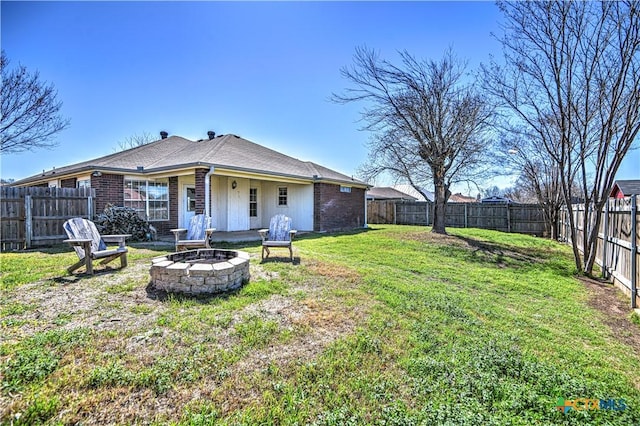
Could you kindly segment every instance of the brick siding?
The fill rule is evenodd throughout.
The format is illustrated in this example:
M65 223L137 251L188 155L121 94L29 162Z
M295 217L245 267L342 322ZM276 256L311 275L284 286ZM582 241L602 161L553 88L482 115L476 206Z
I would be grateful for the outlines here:
M96 190L96 213L100 214L109 203L117 206L124 206L124 176L104 173L100 176L91 176L91 187ZM171 177L169 180L169 221L153 221L151 223L157 230L160 235L164 235L171 234L169 230L178 227L178 208L179 204L178 187L178 177Z
M203 214L205 211L205 181L206 175L210 169L200 168L195 170L195 214Z
M96 190L96 213L102 213L107 204L112 204L118 206L123 206L124 202L124 176L104 173L100 176L91 176L91 187Z
M365 218L365 190L360 188L351 187L351 192L340 192L340 186L326 183L314 183L314 231L334 231L347 230L363 227Z

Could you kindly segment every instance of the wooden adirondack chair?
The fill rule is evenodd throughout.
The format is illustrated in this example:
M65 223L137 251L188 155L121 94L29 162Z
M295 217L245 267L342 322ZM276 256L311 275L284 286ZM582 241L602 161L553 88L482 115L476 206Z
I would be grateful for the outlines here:
M127 254L128 250L125 244L125 238L132 236L129 234L115 235L100 235L94 223L83 218L77 217L68 220L62 225L69 239L63 241L70 244L75 250L80 260L75 264L66 269L71 273L85 264L87 274L93 274L93 260L97 260L101 259L101 264L106 264L120 257L122 269L127 266ZM114 249L108 249L106 243L118 243L118 247Z
M292 241L297 232L297 231L291 229L291 219L283 214L279 214L271 218L269 229L262 229L258 231L262 239L262 260L264 260L266 251L268 257L270 253L269 247L284 247L289 249L290 255L290 260L293 261L292 245Z
M210 248L210 238L215 229L210 227L210 218L203 214L198 214L191 219L188 229L181 228L171 229L175 237L175 251L181 251L199 248ZM186 239L180 239L181 234L186 233Z

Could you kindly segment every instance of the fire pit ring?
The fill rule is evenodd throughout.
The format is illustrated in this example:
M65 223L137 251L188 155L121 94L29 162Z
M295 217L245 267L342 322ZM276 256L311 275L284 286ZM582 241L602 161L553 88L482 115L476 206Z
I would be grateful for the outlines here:
M200 249L173 253L152 259L152 265L150 269L151 283L156 289L170 293L181 293L190 295L211 294L226 292L238 289L250 280L249 265L249 254L243 251L218 249Z

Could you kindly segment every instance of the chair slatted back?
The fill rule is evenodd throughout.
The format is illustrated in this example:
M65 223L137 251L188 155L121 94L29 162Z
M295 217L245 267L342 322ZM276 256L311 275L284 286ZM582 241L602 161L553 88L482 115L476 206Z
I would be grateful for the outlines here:
M191 218L189 226L186 237L187 240L201 240L205 239L205 230L210 227L210 218L203 214L198 214Z
M279 214L272 217L270 221L268 240L275 241L290 241L291 219L283 214Z
M62 225L69 239L92 239L91 248L92 253L103 250L106 250L107 247L105 243L102 239L94 223L84 218L77 217L68 220ZM79 258L83 259L85 256L84 250L79 246L75 246L74 248Z

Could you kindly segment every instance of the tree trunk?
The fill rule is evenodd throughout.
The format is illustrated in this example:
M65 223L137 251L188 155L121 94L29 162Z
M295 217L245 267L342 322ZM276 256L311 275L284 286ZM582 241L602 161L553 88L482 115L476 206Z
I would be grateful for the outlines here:
M434 197L434 216L432 232L440 234L446 234L445 219L445 211L446 203L450 194L448 188L443 179L437 177L439 173L434 173L434 186L435 190Z
M593 211L589 212L591 217L585 222L594 224L589 228L588 233L585 230L585 238L586 240L584 258L584 273L590 276L592 275L596 257L597 255L597 240L602 219L602 210L604 206L604 203L593 203L594 205Z

